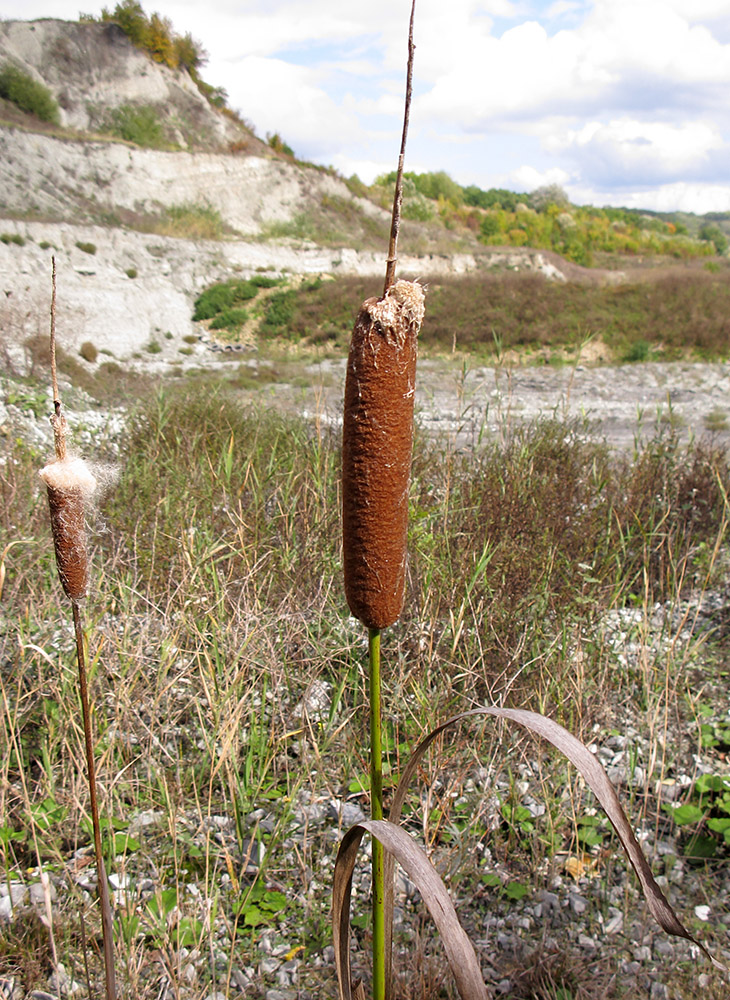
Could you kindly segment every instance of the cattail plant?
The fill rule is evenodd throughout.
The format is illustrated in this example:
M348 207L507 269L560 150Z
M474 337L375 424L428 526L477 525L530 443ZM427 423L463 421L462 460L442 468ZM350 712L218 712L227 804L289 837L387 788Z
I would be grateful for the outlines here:
M531 711L490 706L461 714L434 729L416 746L395 790L388 821L383 820L380 667L380 631L396 621L404 608L408 499L412 444L417 337L424 315L424 294L419 284L394 280L402 193L402 175L411 94L414 2L411 9L405 116L394 198L390 244L383 297L365 300L356 319L348 358L343 419L343 559L346 597L351 611L367 628L369 635L370 765L371 818L353 826L342 840L335 865L332 912L335 956L341 1000L365 1000L363 986L350 980L349 915L352 878L358 849L365 831L372 836L373 1000L391 1000L392 858L397 859L417 886L441 934L461 1000L490 1000L479 962L442 881L422 849L399 824L404 795L425 751L439 734L469 718L482 714L516 722L560 749L579 770L607 814L634 869L653 916L664 930L694 942L717 964L680 921L655 880L605 771L583 744L555 722Z
M68 456L66 444L67 426L60 399L57 377L55 343L56 296L56 264L52 257L52 290L50 347L54 413L51 419L54 435L55 459L39 471L47 489L52 533L59 577L64 591L71 603L75 634L82 711L99 896L101 908L106 1000L115 1000L116 990L114 966L112 918L107 878L103 858L96 786L94 749L86 671L85 653L80 604L87 595L89 584L89 560L85 520L86 508L97 484L95 477L83 459Z
M416 283L395 279L402 196L402 178L412 87L414 3L410 14L405 112L394 199L383 297L367 299L361 306L354 326L347 366L343 422L343 556L346 599L353 614L369 629L370 788L372 820L383 819L380 651L381 630L395 623L402 611L405 591L408 500L413 434L414 401L418 334L424 315L424 290ZM384 1000L389 990L390 964L390 929L385 900L386 869L383 845L374 837L372 851L373 1000Z

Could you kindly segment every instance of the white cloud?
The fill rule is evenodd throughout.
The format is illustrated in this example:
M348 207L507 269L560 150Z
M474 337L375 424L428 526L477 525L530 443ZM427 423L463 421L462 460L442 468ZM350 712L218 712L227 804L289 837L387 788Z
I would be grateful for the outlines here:
M555 136L544 144L549 151L567 153L578 166L581 174L586 180L601 184L612 182L622 185L630 180L639 185L694 178L702 179L713 166L713 152L727 150L722 135L713 127L700 121L674 125L658 122L641 122L629 118L605 123L591 122L562 136Z
M324 158L357 139L358 129L353 116L342 109L318 83L317 74L308 68L296 66L277 59L269 59L253 56L234 62L224 64L222 84L228 91L231 105L241 109L244 117L252 121L260 133L279 132L284 140L290 144L299 155L312 156L314 150Z
M448 0L418 0L415 30L415 96L408 158L425 170L446 169L486 187L498 176L523 189L545 183L561 183L571 191L591 191L604 200L638 197L645 205L653 184L660 198L723 200L730 148L730 18L727 0ZM366 5L326 0L212 0L204 7L196 0L142 0L147 11L159 10L181 32L190 31L211 54L204 79L227 88L231 103L263 133L277 131L302 155L365 178L389 168L402 116L409 3L375 0ZM80 7L98 11L101 0L36 0L32 15L76 18ZM1 0L5 17L28 16L19 0Z
M546 185L556 184L562 187L567 185L571 178L568 172L558 167L549 168L541 171L532 166L524 165L513 171L506 177L504 182L505 186L512 187L518 191L530 191Z
M580 204L606 205L666 212L683 211L702 215L708 212L730 212L730 184L720 185L676 183L657 187L614 190L577 185L567 187L571 199Z
M570 14L575 13L584 8L584 4L575 0L557 0L549 6L544 15L546 19L551 20L561 17L566 14Z

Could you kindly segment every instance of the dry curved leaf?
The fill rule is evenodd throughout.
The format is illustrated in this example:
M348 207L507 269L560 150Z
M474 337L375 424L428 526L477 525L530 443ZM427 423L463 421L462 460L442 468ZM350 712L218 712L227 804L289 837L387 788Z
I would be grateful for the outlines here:
M542 737L563 753L580 772L604 809L637 875L650 911L663 930L672 935L682 937L696 945L717 968L727 971L710 953L704 945L688 932L663 894L652 873L651 869L620 803L616 792L600 762L579 740L563 727L545 716L526 710L488 706L460 714L439 725L418 744L412 754L397 786L390 812L390 822L399 823L403 803L408 787L418 765L428 747L444 730L466 719L486 715L507 719L518 723L533 733ZM385 873L386 905L386 951L389 958L392 932L393 860L386 856ZM386 969L388 980L391 973Z
M445 885L423 850L404 829L384 820L372 820L359 823L348 831L342 841L335 864L333 892L333 922L335 958L341 1000L354 1000L350 977L349 942L350 904L352 878L358 850L365 830L381 842L389 856L396 858L417 887L431 914L442 939L461 1000L489 1000L490 995L483 980L478 960L470 940L460 924L454 907Z

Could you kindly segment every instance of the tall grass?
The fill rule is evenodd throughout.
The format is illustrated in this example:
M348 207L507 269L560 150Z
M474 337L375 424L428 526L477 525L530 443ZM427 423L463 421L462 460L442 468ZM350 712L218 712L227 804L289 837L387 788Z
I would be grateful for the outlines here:
M365 699L357 625L349 616L339 581L339 441L333 432L269 412L246 411L224 387L166 390L147 399L135 415L118 487L103 511L94 556L99 598L89 598L88 619L105 641L90 666L92 695L104 708L98 719L100 807L108 832L109 874L119 878L116 946L120 997L147 998L168 987L182 996L208 996L215 989L254 997L279 984L261 963L277 943L295 951L295 986L322 997L335 991L329 959L328 897L319 877L332 860L332 825L322 821L329 804L358 794L352 775L367 775ZM656 781L694 767L699 719L723 699L721 648L681 620L687 594L723 582L721 548L728 474L726 456L705 445L683 446L667 431L629 458L618 458L583 436L579 425L544 421L464 455L443 442L417 435L411 495L410 564L405 618L389 632L389 669L384 676L384 731L385 763L397 774L408 745L436 720L484 699L518 701L522 690L575 731L602 743L615 731L653 729L655 754L636 739L635 758L645 773L631 789L650 829L659 821ZM83 759L71 634L57 625L57 586L33 450L16 443L0 467L0 516L4 534L0 689L0 860L3 882L37 882L42 869L58 888L53 930L58 958L82 980L80 912L84 914L91 976L101 982L94 913L88 905L88 793L78 776ZM512 774L496 762L508 735L496 731L485 761L477 765L457 736L445 769L405 811L465 899L467 923L510 918L498 890L482 880L506 870L528 893L516 912L544 885L542 873L575 845L576 820L592 807L592 798L558 761L531 750L515 754ZM13 921L0 926L0 967L28 989L47 987L50 958L47 933L38 935L35 911L20 907ZM444 989L428 930L420 926L415 905L405 900L396 937L403 996ZM604 959L605 975L566 942L566 961L552 979L589 998L620 996L613 951ZM534 794L558 786L531 832L519 818L525 780ZM631 620L631 657L609 640L608 611ZM521 975L553 968L526 931ZM614 879L579 884L596 919ZM490 983L514 974L516 956L510 950L490 959ZM668 961L679 989L695 988L681 949ZM626 926L640 926L641 913L627 888L621 900ZM662 645L651 645L657 602L668 609ZM723 997L721 978L705 966L707 996ZM692 884L712 899L715 868ZM706 901L682 888L682 911ZM721 922L702 936L723 942ZM277 892L289 900L284 919Z

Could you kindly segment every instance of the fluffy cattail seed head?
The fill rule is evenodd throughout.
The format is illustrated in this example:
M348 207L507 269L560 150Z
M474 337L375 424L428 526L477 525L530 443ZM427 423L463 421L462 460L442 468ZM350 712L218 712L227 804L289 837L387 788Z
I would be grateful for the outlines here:
M64 591L71 601L78 602L87 595L89 580L89 563L85 525L85 504L96 487L96 480L82 459L65 459L51 462L39 472L47 487L52 531L58 571Z
M424 292L420 285L402 280L395 283L381 299L370 298L363 303L354 326L347 367L343 424L343 546L345 590L350 611L369 628L383 628L397 621L403 606L405 589L408 495L413 437L413 417L418 334L424 315Z

